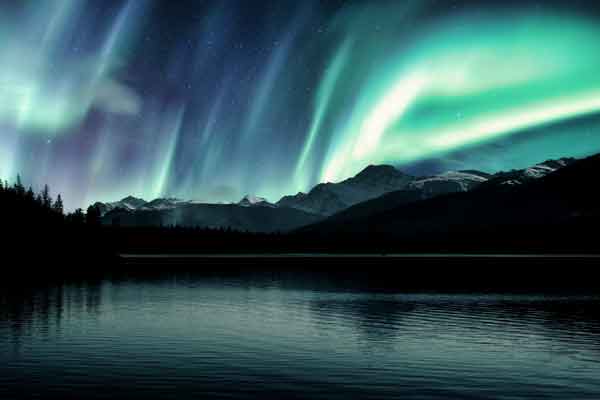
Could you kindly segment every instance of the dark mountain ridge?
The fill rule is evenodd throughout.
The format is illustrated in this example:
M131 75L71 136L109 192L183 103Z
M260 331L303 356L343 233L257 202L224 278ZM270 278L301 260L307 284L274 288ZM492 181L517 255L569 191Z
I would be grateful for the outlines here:
M404 188L416 178L406 174L389 165L369 165L355 176L338 183L320 183L307 193L301 193L291 196L284 196L276 205L293 208L325 216L330 216L353 205L382 195L386 193Z
M415 179L405 189L387 193L382 196L352 206L330 217L319 224L320 227L370 216L389 211L404 205L434 198L438 196L456 193L464 193L481 187L495 187L509 183L511 186L520 185L542 177L574 162L576 159L549 160L529 168L491 174L474 170L468 170L446 173L434 176Z
M290 208L261 205L248 206L233 204L206 204L188 203L176 207L163 209L141 209L132 211L121 209L112 210L103 217L104 223L128 227L174 226L185 227L220 228L227 228L238 231L261 232L274 232L289 231L312 222L316 222L320 217L303 211Z
M284 196L276 205L263 198L247 195L240 202L229 204L204 204L170 198L153 200L149 202L130 196L114 203L96 203L104 224L131 226L168 226L224 228L255 232L289 231L324 220L323 226L378 214L405 204L426 200L450 193L461 193L470 191L481 186L512 186L519 185L544 176L571 163L573 159L549 160L527 169L492 174L474 170L452 171L437 175L424 177L409 176L389 165L369 166L353 177L338 183L323 183L316 186L308 193L300 193L294 196Z
M593 186L600 171L600 154L578 161L571 160L559 164L560 168L547 174L520 184L505 184L503 173L468 192L448 194L419 201L419 193L406 191L392 193L370 202L359 205L327 220L301 229L303 234L326 235L338 234L355 236L367 233L411 240L418 238L425 241L431 236L450 235L454 232L500 230L518 226L536 226L569 223L576 219L587 218L597 219L600 215L600 196ZM522 171L512 171L510 177L522 175Z

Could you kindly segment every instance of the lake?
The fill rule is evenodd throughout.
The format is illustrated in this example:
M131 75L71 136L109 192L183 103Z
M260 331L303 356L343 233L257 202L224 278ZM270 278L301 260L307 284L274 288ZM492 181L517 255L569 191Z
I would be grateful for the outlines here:
M172 273L125 274L87 279L53 279L51 283L3 282L0 298L0 399L40 398L113 399L270 398L359 399L600 399L600 297L592 291L582 292L435 291L396 289L389 285L376 285L355 276L312 272L192 273L181 271Z

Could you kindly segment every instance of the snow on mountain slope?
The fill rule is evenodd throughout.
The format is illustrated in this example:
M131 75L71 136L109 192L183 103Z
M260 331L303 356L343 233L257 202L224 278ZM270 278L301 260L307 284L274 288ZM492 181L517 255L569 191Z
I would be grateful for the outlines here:
M264 207L277 207L276 205L271 203L267 200L264 198L256 196L251 195L247 195L236 204L245 207L263 206Z
M112 211L119 209L127 211L146 210L161 210L172 209L188 203L188 202L173 198L160 198L148 202L142 199L131 196L129 196L121 200L114 202L104 203L98 202L93 205L98 207L102 216L103 216Z
M187 226L235 227L239 229L272 231L302 226L304 222L309 223L343 212L346 219L351 218L356 215L364 216L400 205L427 199L445 194L469 191L479 186L517 185L543 177L573 162L573 158L547 161L522 170L515 170L491 175L484 172L472 170L452 171L433 176L423 177L414 177L406 174L389 165L369 166L355 176L338 183L322 183L317 185L309 192L284 197L275 205L260 197L248 195L237 203L229 204L225 207L171 198L159 198L149 202L130 196L116 202L108 203L96 203L107 220L117 216L119 220L135 226L136 221L142 225L157 222L161 224L179 224ZM274 224L271 228L266 225L267 220Z
M278 232L289 231L308 224L318 221L320 217L303 211L289 208L253 206L247 207L236 204L213 204L187 203L171 209L147 209L143 208L132 211L121 209L116 209L105 215L102 223L110 225L146 227L153 226L173 226L210 228L214 229L227 228L240 231L259 232Z
M113 210L118 209L122 209L132 211L137 209L145 205L146 201L140 198L137 198L132 196L128 196L118 201L106 203L98 202L92 205L100 209L100 214L104 215Z
M412 189L422 191L423 199L442 194L460 192L464 192L470 190L474 187L488 180L490 175L486 173L478 171L451 171L434 176L421 178L412 182L408 185L408 189Z
M576 161L574 158L562 158L557 160L549 160L524 169L499 172L490 177L490 178L486 185L511 185L509 186L519 185L532 180L541 178Z
M389 192L405 188L415 178L400 171L389 165L369 166L355 176L339 183L323 183L316 186L307 194L301 192L295 195L283 197L276 205L280 206L294 208L321 215L328 216L358 203L378 197Z
M159 198L149 202L138 208L144 210L164 210L173 209L185 205L189 203L188 201L184 201L176 198Z

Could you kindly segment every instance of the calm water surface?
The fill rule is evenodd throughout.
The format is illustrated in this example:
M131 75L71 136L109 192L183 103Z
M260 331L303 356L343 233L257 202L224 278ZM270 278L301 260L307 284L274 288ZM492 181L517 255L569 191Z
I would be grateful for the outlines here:
M414 293L375 289L358 283L325 276L300 276L267 273L253 276L199 276L179 274L149 278L115 278L90 281L61 282L50 285L5 285L0 296L0 399L39 398L87 399L288 398L517 399L527 398L600 399L600 297L592 295L540 294L464 294Z

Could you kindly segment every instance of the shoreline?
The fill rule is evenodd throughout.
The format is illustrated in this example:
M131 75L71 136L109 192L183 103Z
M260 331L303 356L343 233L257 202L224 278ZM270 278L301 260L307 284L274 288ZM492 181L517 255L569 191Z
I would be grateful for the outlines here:
M122 253L117 256L123 260L148 259L146 260L181 259L600 259L600 254L589 254L585 253L581 254L570 254L566 253L556 254L534 254L536 253L522 254L482 253L483 254L457 253L393 253L389 254L367 253L346 254L324 253L267 253L263 254L255 253L233 254L211 253L204 254L198 253L179 253L167 254L169 253L157 254Z

